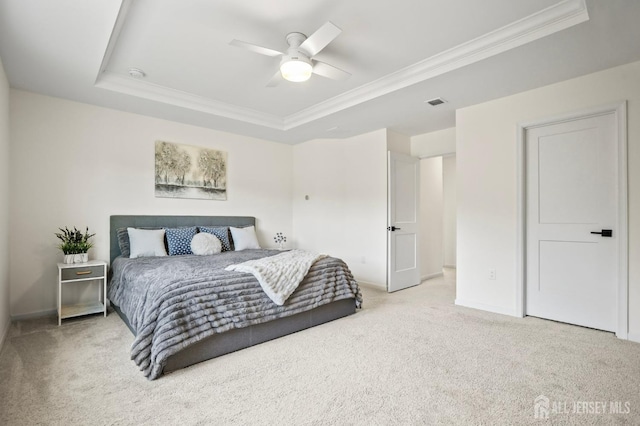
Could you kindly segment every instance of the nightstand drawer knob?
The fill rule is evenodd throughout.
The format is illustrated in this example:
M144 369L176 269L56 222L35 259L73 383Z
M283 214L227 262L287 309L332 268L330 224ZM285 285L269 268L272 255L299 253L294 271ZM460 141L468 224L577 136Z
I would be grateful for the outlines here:
M90 274L93 272L90 270L88 271L78 271L77 270L76 275L85 275Z

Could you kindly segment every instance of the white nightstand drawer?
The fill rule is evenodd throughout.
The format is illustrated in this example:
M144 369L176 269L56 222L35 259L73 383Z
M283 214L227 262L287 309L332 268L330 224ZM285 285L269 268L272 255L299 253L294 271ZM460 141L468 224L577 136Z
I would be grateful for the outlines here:
M84 266L79 265L72 267L62 269L61 273L61 277L62 281L83 279L92 278L102 278L104 275L104 266Z

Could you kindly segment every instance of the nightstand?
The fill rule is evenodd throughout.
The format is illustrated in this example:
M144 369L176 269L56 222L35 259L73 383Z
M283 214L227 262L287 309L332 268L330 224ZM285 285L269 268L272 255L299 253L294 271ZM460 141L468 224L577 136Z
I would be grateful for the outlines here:
M83 263L71 264L58 263L58 325L61 325L62 319L103 312L105 317L107 316L107 300L106 296L107 286L107 264L105 261L96 260ZM66 285L72 283L80 283L84 282L88 285L93 285L96 281L100 281L98 288L96 300L88 303L70 304L62 304L63 296L63 290Z

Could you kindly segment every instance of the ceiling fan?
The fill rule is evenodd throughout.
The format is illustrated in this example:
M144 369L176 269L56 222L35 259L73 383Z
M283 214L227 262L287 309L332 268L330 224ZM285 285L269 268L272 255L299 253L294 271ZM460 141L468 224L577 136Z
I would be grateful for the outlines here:
M230 45L244 48L263 55L274 57L282 56L279 70L267 83L268 88L275 86L283 79L294 82L302 82L308 80L312 73L335 80L344 80L350 77L350 73L328 64L314 59L316 55L338 36L343 31L331 22L327 22L309 37L299 32L292 32L286 35L286 40L289 46L286 53L235 39L231 41Z

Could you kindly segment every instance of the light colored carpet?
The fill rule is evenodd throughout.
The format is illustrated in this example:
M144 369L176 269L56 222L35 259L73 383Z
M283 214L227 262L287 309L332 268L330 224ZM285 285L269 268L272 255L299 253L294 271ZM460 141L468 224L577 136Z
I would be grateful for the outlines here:
M355 315L193 366L148 382L129 359L129 346L134 338L115 313L66 322L58 328L54 319L24 321L14 324L0 356L0 425L74 424L367 424L536 424L534 401L540 394L549 398L549 422L587 424L640 424L640 344L617 340L613 334L532 318L518 319L454 306L454 273L449 271L444 279L433 279L413 288L392 294L363 287L364 308ZM606 402L606 414L593 413L596 401ZM611 404L629 413L610 415Z

